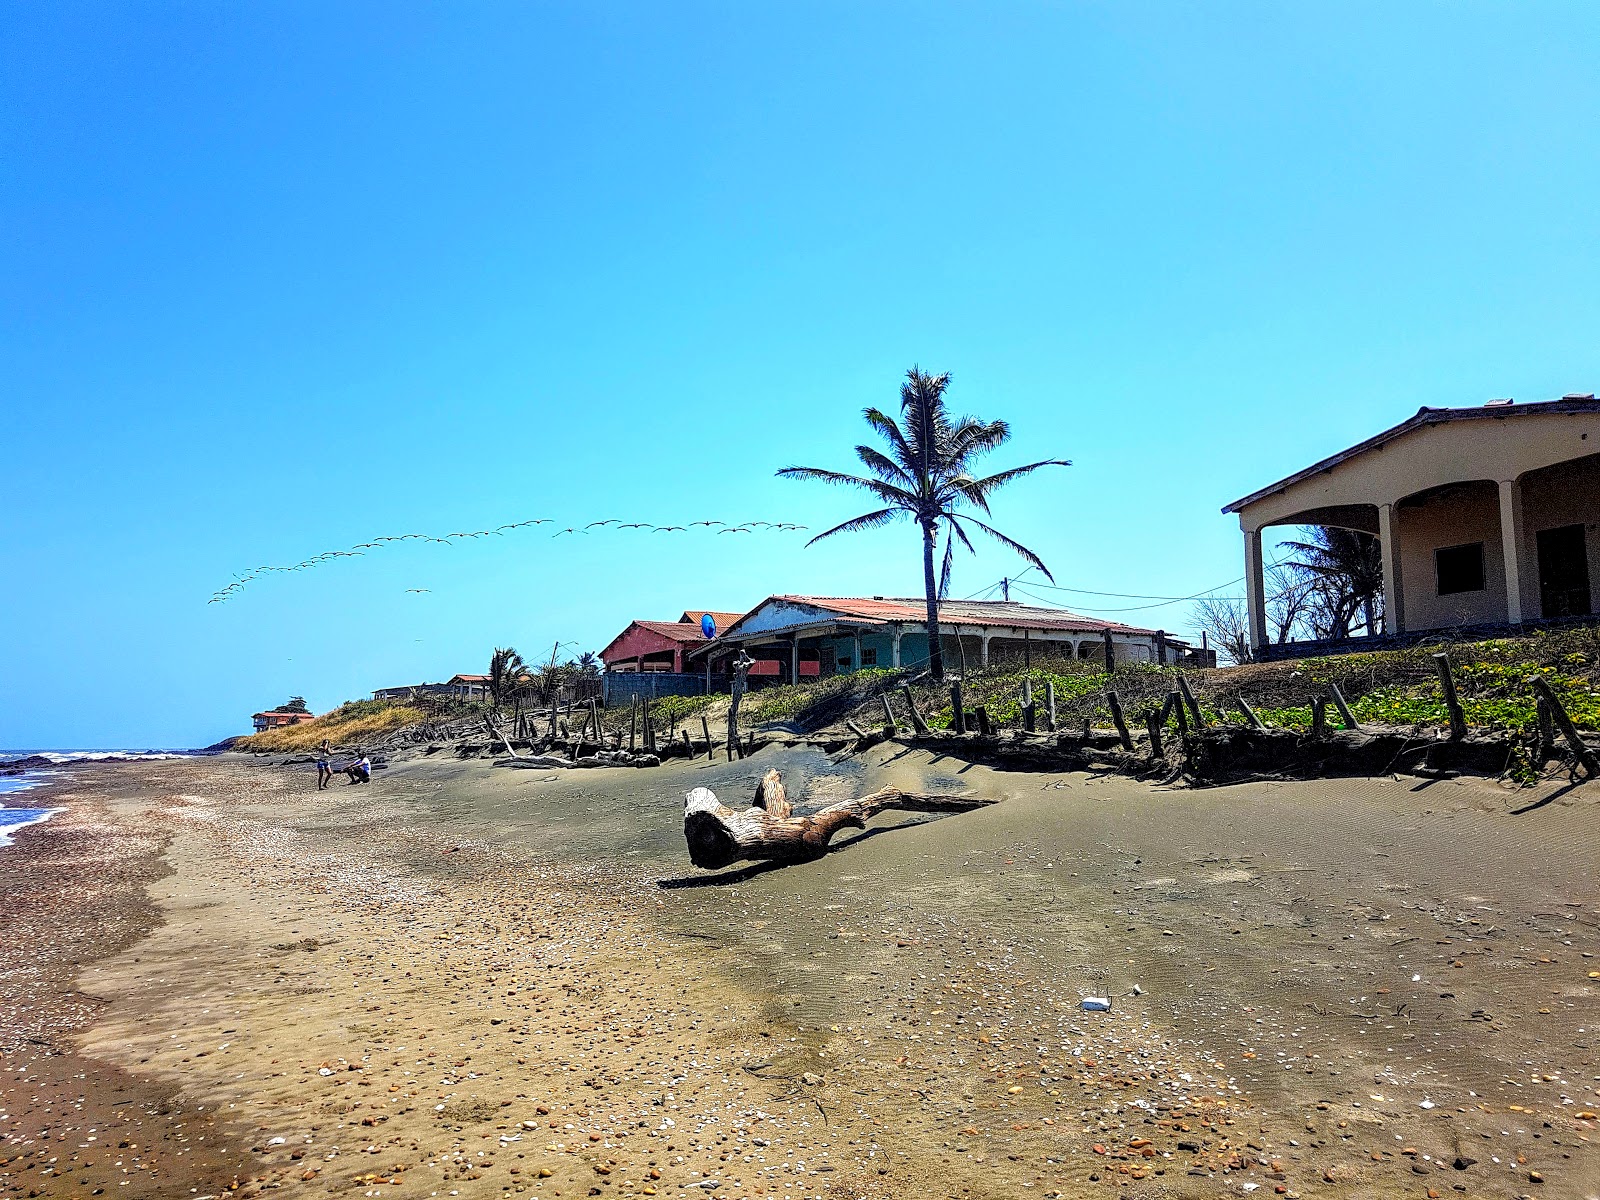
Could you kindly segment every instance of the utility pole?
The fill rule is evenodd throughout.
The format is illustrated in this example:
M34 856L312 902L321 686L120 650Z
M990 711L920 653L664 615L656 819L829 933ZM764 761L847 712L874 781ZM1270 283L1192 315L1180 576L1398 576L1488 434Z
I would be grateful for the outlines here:
M1002 577L1001 585L1003 601L1009 602L1010 598L1009 590L1010 588L1010 579Z

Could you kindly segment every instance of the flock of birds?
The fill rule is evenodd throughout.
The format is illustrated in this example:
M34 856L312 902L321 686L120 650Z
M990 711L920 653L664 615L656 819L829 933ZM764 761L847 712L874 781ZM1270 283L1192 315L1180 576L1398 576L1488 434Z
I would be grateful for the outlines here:
M459 531L440 536L416 533L378 537L345 550L329 551L290 566L263 565L239 575L225 587L214 593L207 603L222 603L234 597L254 580L268 574L301 572L340 558L365 556L369 552L412 541L450 545L462 540L504 535L514 530L554 523L552 519L542 518L509 523L483 531ZM703 527L720 535L746 533L762 530L787 532L805 530L808 526L786 522L751 521L732 523L715 520L701 520L682 525L657 525L646 522L623 522L616 518L593 521L582 527L574 526L558 530L550 536L557 538L566 535L586 535L595 529L646 530L652 533L677 533ZM406 588L407 594L424 594L431 590L426 588Z

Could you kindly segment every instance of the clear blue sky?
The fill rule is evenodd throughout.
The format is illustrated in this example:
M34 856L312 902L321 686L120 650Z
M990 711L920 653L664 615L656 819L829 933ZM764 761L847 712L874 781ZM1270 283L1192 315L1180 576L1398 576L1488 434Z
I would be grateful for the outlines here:
M393 552L257 582L229 604L205 604L235 573L396 532L474 529L527 517L798 520L818 529L863 509L853 496L772 478L789 462L847 467L864 404L893 405L906 366L952 371L955 407L1012 422L1016 439L991 462L1064 455L1077 464L1001 495L997 523L1042 553L1063 585L1115 593L1188 594L1240 575L1240 535L1220 505L1427 406L1600 390L1600 132L1593 87L1600 7L1576 4L353 4L49 3L0 10L0 389L5 397L0 495L0 746L195 745L247 729L248 713L302 693L318 711L381 686L481 669L496 643L533 653L559 639L597 650L632 617L672 617L685 607L743 608L771 592L915 594L921 585L917 538L906 526L808 549L792 536L526 535ZM1018 564L991 550L961 564L954 594L974 593ZM1181 631L1183 605L1117 616Z

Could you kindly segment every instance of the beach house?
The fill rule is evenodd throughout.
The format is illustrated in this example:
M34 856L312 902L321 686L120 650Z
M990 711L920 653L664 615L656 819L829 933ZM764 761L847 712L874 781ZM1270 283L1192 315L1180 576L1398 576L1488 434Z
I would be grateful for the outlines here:
M1593 583L1600 575L1600 405L1592 394L1570 394L1559 400L1521 404L1499 399L1477 408L1423 408L1399 424L1224 506L1223 513L1237 514L1244 537L1249 638L1254 658L1267 659L1407 642L1445 630L1474 636L1589 618L1597 611ZM1270 644L1266 629L1264 532L1270 528L1323 525L1361 531L1379 538L1382 558L1383 637L1352 642Z
M305 723L315 719L313 714L303 711L270 710L252 714L253 731L258 732Z
M686 654L687 667L704 672L709 688L715 675L726 673L728 661L741 650L756 661L750 672L751 681L789 682L828 677L869 667L916 668L928 662L925 601L920 597L906 598L772 595L727 628L712 643L693 646ZM1130 626L1068 611L1007 601L944 601L940 606L941 640L947 670L985 666L998 661L1025 663L1037 655L1102 660L1110 644L1115 662L1201 663L1209 656L1163 631Z

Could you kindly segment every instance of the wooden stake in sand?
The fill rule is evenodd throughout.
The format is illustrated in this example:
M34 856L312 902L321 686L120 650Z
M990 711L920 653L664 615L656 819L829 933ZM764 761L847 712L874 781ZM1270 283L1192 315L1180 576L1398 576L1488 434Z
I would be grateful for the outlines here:
M1449 719L1451 740L1463 740L1467 735L1467 727L1463 710L1458 698L1448 653L1436 653L1432 657L1439 676Z
M1120 700L1115 691L1107 691L1106 700L1109 711L1123 749L1129 751L1133 750L1133 743L1127 727Z
M888 787L865 797L832 804L809 816L795 816L778 771L768 770L758 785L752 807L739 813L724 807L709 789L698 787L686 795L684 832L692 864L705 869L717 869L745 859L809 860L825 855L832 837L843 828L864 828L868 820L884 810L959 813L994 804L994 799L911 792Z
M928 734L929 728L917 707L913 693L909 684L902 684L902 690L914 729L919 736L924 736Z
M1541 676L1533 676L1528 681L1538 695L1543 698L1550 709L1552 718L1590 778L1600 775L1600 760L1581 738L1570 718L1546 680Z
M1328 686L1330 696L1346 729L1352 731L1359 731L1360 727L1350 710L1337 684L1331 681Z

